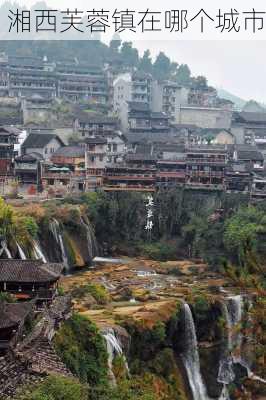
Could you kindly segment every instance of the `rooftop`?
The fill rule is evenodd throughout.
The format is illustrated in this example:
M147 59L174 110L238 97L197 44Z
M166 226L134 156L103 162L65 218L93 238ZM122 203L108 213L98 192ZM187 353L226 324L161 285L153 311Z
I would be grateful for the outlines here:
M55 134L49 133L30 133L25 140L22 145L22 147L35 148L42 148L46 146L51 140L56 139L63 145L63 143L61 139Z
M25 319L26 316L31 312L33 304L31 302L11 303L7 303L4 302L0 303L0 329L3 329L15 326Z
M97 136L98 137L90 137L85 139L84 142L87 144L107 144L107 140L106 138Z
M85 147L83 146L65 146L60 148L53 154L52 158L57 157L61 157L80 158L85 157Z
M9 259L0 259L0 282L18 282L29 283L36 282L41 283L55 281L59 278L64 268L62 264L44 263L40 260L31 260Z

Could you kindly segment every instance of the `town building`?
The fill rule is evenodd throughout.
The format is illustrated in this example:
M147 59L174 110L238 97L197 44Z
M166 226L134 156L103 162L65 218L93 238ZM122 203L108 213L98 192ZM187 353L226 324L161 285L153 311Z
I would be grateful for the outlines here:
M62 264L56 264L44 263L40 260L31 260L9 259L0 259L0 291L14 295L19 300L29 300L35 298L39 302L50 302L55 297L60 276L64 268Z
M58 149L51 157L50 162L42 163L41 175L42 185L43 189L52 187L56 190L65 189L69 192L75 192L84 191L85 187L86 170L85 167L85 145L74 145L72 146L65 146Z
M163 81L159 82L154 80L152 91L152 110L158 112L163 112L168 115L170 119L173 123L177 122L178 118L179 110L181 105L186 105L188 101L188 96L189 90L186 88L179 85L175 82L167 81Z
M64 144L60 137L50 131L44 131L40 132L36 131L35 133L30 133L22 144L21 149L22 155L34 153L38 153L44 160L49 160L54 153L61 147L65 145Z
M86 101L93 103L99 104L106 107L110 107L110 98L108 74L101 67L85 65L78 63L68 63L58 62L56 66L56 75L58 87L57 92L58 97L67 100L74 102L87 100Z
M30 325L33 319L34 305L34 301L27 302L13 303L7 303L3 301L0 301L0 355L2 355L8 351L14 348L18 342L23 338L23 334L25 334L27 329L27 324Z
M114 81L113 86L114 87L113 108L114 112L118 115L119 119L121 117L121 113L123 109L124 104L130 101L132 101L132 85L131 74L127 73L128 74L122 74L117 77Z
M186 183L193 186L210 185L224 185L225 169L228 162L228 154L227 150L225 146L217 146L207 145L205 146L192 146L186 149L186 174L187 178Z
M235 161L239 161L249 166L252 171L257 172L262 172L264 169L264 159L263 155L258 149L256 146L248 145L235 145L234 148L233 160Z
M31 185L39 185L41 180L41 163L43 159L39 153L29 153L15 158L14 165L15 176L20 183Z
M107 139L103 137L98 136L96 137L89 137L85 139L85 157L86 179L86 189L94 189L102 185L105 172L105 168L107 163Z
M53 66L48 66L43 59L39 58L28 57L8 56L8 69L9 91L8 95L12 97L31 97L34 95L38 95L44 98L56 98L56 79Z
M236 144L249 144L253 145L262 143L264 140L266 129L266 113L258 112L234 112L232 118L232 122L231 131L236 138Z
M20 132L17 128L9 126L1 126L0 129L0 176L8 176L13 175L13 167L14 159L16 155L15 146L18 142L18 137Z
M131 98L133 102L140 102L147 103L151 108L152 98L152 85L153 79L151 75L150 74L139 71L132 73L132 93Z

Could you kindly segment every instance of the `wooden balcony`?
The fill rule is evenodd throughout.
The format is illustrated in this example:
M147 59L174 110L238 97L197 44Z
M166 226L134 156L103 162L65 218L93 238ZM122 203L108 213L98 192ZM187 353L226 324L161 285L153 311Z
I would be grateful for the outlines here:
M103 190L108 192L109 191L127 191L144 192L155 192L156 188L153 186L135 185L110 185L106 186L103 186Z

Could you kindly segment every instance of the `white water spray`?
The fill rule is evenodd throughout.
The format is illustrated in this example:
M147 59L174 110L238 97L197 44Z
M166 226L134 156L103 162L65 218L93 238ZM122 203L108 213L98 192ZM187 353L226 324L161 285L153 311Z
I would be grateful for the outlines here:
M50 223L50 229L54 238L55 238L57 244L59 245L62 259L62 261L66 271L68 271L71 269L70 268L66 252L62 234L59 222L55 219L53 219Z
M19 253L20 259L24 260L28 259L27 258L23 250L20 245L16 242L17 248Z
M129 370L125 355L124 355L123 351L122 346L119 340L115 335L114 330L111 328L107 329L104 333L103 331L103 336L106 342L108 357L108 364L110 380L113 386L116 386L116 379L113 372L113 360L116 355L120 356L124 359L124 364L128 374L129 374Z
M193 397L193 400L209 400L210 398L208 397L206 388L201 375L200 368L200 362L198 350L198 345L195 326L191 310L188 304L185 303L183 307L184 307L185 322L185 351L183 355L183 359L189 382L189 383Z
M47 262L46 258L43 253L38 242L35 240L33 240L33 248L35 256L36 259L40 259L45 263Z

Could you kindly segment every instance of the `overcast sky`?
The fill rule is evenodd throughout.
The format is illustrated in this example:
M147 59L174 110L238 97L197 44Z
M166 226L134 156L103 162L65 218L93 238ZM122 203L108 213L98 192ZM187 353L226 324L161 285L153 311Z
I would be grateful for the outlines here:
M266 41L191 41L147 42L141 41L134 44L142 51L149 47L154 56L161 50L178 63L187 63L195 75L204 75L209 79L209 83L218 87L222 87L230 92L247 100L254 99L266 103L266 60L265 56L266 46Z
M253 99L266 103L266 77L265 79L266 63L265 52L266 44L266 40L254 41L240 40L236 41L230 40L202 40L195 40L191 41L185 40L158 41L151 41L141 40L133 44L142 52L149 47L154 57L160 51L164 51L172 60L181 63L188 63L193 75L205 75L208 79L210 84L217 87L221 87L246 100ZM68 0L46 0L47 4L52 7L78 7L85 10L87 5L98 4L102 7L106 4L110 7L132 7L136 9L146 6L150 3L153 7L158 6L177 7L176 0L166 0L162 3L158 3L151 0L135 0L134 4L129 0L75 0L75 2ZM218 1L206 0L202 0L200 6L208 9L211 7L238 7L243 10L251 7L255 7L261 11L264 9L262 0L253 0L252 4L247 0L222 0ZM191 7L199 4L194 0L179 0L178 7ZM29 7L36 3L38 0L15 0ZM266 36L266 23L264 31ZM5 0L0 0L1 5Z

